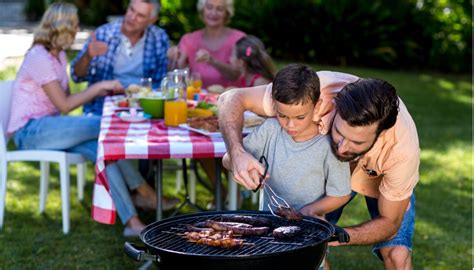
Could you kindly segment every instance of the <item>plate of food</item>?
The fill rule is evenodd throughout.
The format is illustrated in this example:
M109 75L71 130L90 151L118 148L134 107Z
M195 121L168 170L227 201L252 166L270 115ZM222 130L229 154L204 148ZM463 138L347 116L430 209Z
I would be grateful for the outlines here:
M122 121L129 122L133 123L140 122L150 119L151 119L151 115L148 114L143 112L138 112L137 114L136 110L131 110L131 112L120 112L116 114Z
M222 134L219 128L218 118L215 116L211 116L209 117L196 117L188 119L188 123L184 124L180 124L179 127L207 136L211 137L216 138L222 137ZM253 128L244 128L241 132L245 135L251 132Z

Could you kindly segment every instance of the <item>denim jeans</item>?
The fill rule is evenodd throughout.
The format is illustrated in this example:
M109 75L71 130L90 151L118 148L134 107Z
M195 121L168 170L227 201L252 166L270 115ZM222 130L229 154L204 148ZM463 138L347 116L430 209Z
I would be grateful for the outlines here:
M100 131L100 117L96 116L89 117L83 116L48 116L38 119L32 119L23 127L16 131L13 137L14 142L18 149L23 150L60 150L82 154L88 160L95 162L97 153L97 141Z
M23 127L16 131L13 137L14 142L18 149L23 150L60 150L82 154L89 160L95 163L97 154L97 142L100 131L100 116L49 116L38 119L32 119ZM116 206L117 211L124 225L132 216L136 215L136 211L130 197L129 190L134 190L140 185L144 183L144 179L133 166L129 160L121 160L106 166L106 172L108 177L112 198Z
M410 199L410 204L409 209L405 212L402 223L395 237L389 240L380 242L373 245L372 253L376 256L381 260L383 259L380 253L380 249L385 247L402 246L406 247L410 251L412 251L412 242L414 230L416 209L415 211L416 201L414 191ZM374 198L369 197L365 196L367 208L372 219L379 217L380 215L378 208L378 200ZM332 224L336 224L340 217L344 208L358 193L353 191L351 195L350 201L343 206L330 213L326 214L326 220L332 223Z
M131 199L129 190L135 190L139 186L145 183L144 179L138 171L133 166L131 160L120 160L115 163L107 165L106 170L111 192L111 196L115 204L116 209L123 224L125 224L132 217L138 215Z

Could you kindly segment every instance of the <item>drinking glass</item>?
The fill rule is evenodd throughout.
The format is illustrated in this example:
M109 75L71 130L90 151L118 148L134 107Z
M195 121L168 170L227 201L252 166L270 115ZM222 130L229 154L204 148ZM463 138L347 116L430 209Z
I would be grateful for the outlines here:
M200 73L196 72L192 72L191 74L191 78L190 78L192 86L195 88L200 90L202 86L203 83L201 77Z
M145 95L152 92L152 82L153 82L152 78L148 77L149 78L141 78L140 81L140 88L141 86L140 92L143 96L144 93Z

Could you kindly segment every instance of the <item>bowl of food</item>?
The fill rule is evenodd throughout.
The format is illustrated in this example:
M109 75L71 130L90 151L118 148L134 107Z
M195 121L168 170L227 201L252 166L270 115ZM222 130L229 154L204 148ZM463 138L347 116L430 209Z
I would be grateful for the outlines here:
M166 98L161 95L161 93L156 93L152 95L143 96L139 98L139 103L144 112L152 116L152 118L158 118L162 119L164 116L164 106Z

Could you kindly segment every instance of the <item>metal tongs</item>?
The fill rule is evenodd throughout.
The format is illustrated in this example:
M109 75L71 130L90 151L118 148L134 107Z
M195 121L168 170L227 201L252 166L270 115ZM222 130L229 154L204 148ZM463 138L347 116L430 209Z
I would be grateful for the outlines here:
M265 166L264 174L259 178L260 182L256 189L253 190L253 192L257 192L260 188L262 185L263 181L264 181L267 174L269 165L268 164L266 157L263 155L262 155L259 160L259 162L264 164Z
M271 185L264 184L263 187L264 194L266 194L269 198L270 204L267 204L269 209L272 214L273 215L279 217L278 215L274 213L271 206L275 207L276 208L282 207L286 208L290 208L290 206L286 200L280 196L276 194L274 190L269 186ZM252 191L256 192L259 190L263 183L267 174L269 165L268 164L266 157L262 155L259 160L259 162L264 164L265 165L265 169L264 173L260 178L260 182L256 189Z
M271 185L264 185L263 190L264 188L264 194L266 193L269 198L270 203L267 204L268 207L273 216L280 217L282 216L278 215L273 211L272 206L276 209L281 208L291 208L287 201L283 198L282 197L277 195L274 190L269 186Z

